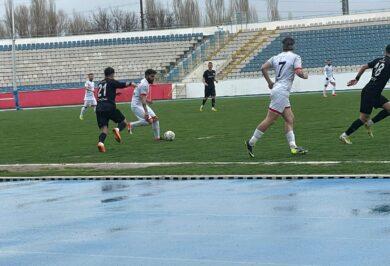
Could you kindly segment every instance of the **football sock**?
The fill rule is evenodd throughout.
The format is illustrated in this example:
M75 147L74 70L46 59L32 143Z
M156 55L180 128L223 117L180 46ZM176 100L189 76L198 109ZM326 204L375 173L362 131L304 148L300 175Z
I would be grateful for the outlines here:
M372 120L373 123L376 123L382 120L388 116L390 115L390 114L387 110L383 110L379 112Z
M204 99L203 99L202 103L203 107L207 101L207 98L206 98Z
M118 127L119 131L121 131L125 128L126 128L127 125L125 121L120 122L122 123L118 123Z
M85 112L86 114L87 107L83 106L81 110L80 116L84 116Z
M293 131L289 131L286 135L287 141L291 149L292 148L296 148L297 146L295 142L295 135Z
M212 99L212 107L215 107L216 100L214 99Z
M332 94L335 94L336 86L333 86L332 89Z
M99 142L105 143L104 142L107 136L107 134L103 133L102 132L99 136Z
M96 112L96 106L93 107L95 114Z
M152 123L152 126L155 139L159 139L160 137L160 130L159 121L156 121Z
M364 124L360 119L356 119L358 120L355 120L347 130L346 132L345 132L347 136L349 136Z
M264 133L259 130L256 128L253 135L249 141L249 144L252 146L254 146L259 139L261 138Z

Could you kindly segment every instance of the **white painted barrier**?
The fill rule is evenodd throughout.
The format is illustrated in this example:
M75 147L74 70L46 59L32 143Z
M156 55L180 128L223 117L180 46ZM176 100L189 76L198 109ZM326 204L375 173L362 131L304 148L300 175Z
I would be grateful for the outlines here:
M269 94L270 91L264 78L262 77L257 79L243 79L220 81L216 86L216 90L217 96L237 96L248 95ZM322 91L324 84L324 75L310 75L308 80L304 80L297 77L295 79L292 92L301 92ZM199 98L204 96L204 85L200 82L196 83L186 83L186 98ZM351 88L346 85L348 81L352 79L356 76L357 72L351 73L340 73L335 75L337 90L346 90ZM360 89L364 87L371 77L371 71L367 71L362 77L357 85L352 88L354 89Z

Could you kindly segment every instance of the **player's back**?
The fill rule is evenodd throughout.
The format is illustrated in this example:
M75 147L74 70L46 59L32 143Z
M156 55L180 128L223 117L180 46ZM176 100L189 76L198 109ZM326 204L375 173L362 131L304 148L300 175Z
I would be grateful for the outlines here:
M274 88L276 89L280 88L285 90L290 91L295 75L295 70L302 68L302 65L300 56L290 51L286 51L288 52L283 52L273 57L268 61L275 70L275 84Z
M116 89L118 88L122 88L126 87L126 83L123 83L113 79L111 79L107 78L99 82L98 87L99 88L97 98L98 96L98 103L97 110L108 110L116 107Z
M131 103L131 105L140 105L142 104L141 99L141 95L146 95L146 97L149 93L150 84L149 83L146 78L145 78L141 80L141 81L135 89L133 95Z
M371 78L367 86L371 87L371 89L381 93L385 87L390 78L390 58L389 56L385 56L383 57L377 58L368 64L369 68L373 68Z

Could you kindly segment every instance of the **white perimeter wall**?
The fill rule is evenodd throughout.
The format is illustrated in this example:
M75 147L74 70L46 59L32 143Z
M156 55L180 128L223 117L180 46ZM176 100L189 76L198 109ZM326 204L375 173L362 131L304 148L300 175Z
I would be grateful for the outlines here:
M220 81L216 86L216 90L217 96L233 96L248 95L269 94L270 91L264 78L259 78L257 79L241 79ZM324 75L310 75L308 80L303 80L297 77L295 79L293 86L293 92L299 92L322 91L324 84ZM198 83L186 83L186 98L199 98L204 96L204 85L200 82ZM337 90L344 90L351 89L346 86L347 82L356 76L357 72L352 73L345 73L335 74ZM371 77L371 71L367 71L361 78L359 82L353 89L362 89Z

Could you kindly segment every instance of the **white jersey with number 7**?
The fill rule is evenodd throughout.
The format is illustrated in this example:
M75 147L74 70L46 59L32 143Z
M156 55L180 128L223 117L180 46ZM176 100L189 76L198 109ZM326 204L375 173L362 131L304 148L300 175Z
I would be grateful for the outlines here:
M274 69L275 71L275 82L273 90L282 90L290 92L293 82L295 75L295 70L302 68L302 61L300 56L290 51L286 51L288 52L283 52L269 59L268 61Z

